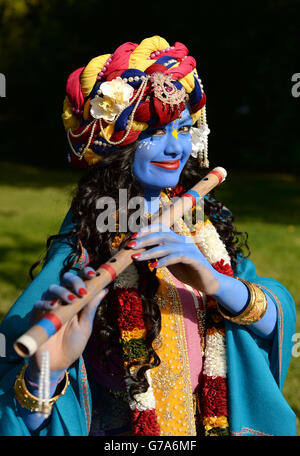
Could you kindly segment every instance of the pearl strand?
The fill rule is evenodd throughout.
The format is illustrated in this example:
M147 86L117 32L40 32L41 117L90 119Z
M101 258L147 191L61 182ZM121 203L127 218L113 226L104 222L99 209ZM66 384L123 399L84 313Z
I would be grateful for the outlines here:
M99 119L99 124L102 134L108 145L97 139L94 143L96 145L101 145L105 147L109 147L111 145L117 145L123 142L127 137L130 131L133 120L134 115L137 108L142 97L148 81L149 77L147 76L140 76L142 77L128 78L131 83L131 79L137 80L136 78L140 79L143 81L139 88L137 92L127 107L134 103L138 96L139 97L138 101L134 109L130 118L130 128L127 123L126 131L127 130L126 135L120 141L116 142L111 142L107 137L104 131L101 119ZM92 121L93 125L89 139L87 144L84 148L80 147L80 154L75 150L71 142L69 135L70 135L74 138L77 138L81 136L87 131L91 124L90 123L85 127L83 131L78 134L74 134L70 128L67 133L67 138L71 149L74 154L80 159L82 159L86 149L90 146L92 138L96 125L97 119ZM115 123L123 111L121 111L116 117L113 121L107 121L108 124ZM123 81L127 82L126 77Z
M206 168L210 167L209 166L208 153L208 140L206 136L206 140L204 144L204 149L201 153L201 156L199 160L200 162L200 166ZM200 117L198 121L198 128L202 126L207 126L206 107L204 104L200 112Z
M80 159L82 159L82 154L79 153L74 149L70 139L69 134L70 128L67 133L67 138L69 145L71 149L74 154L75 155Z
M91 131L88 141L87 145L84 148L82 155L83 156L85 152L89 147L91 143L94 133L97 122L95 121L97 120L93 121L93 125Z
M76 134L72 132L71 127L68 131L68 134L70 131L71 136L74 138L78 138L84 134L88 129L90 127L91 123L89 123L80 133Z
M133 76L135 77L123 78L122 78L124 82L131 82L136 81L136 82L140 80L145 80L143 79L147 78L147 76Z
M112 60L112 57L109 57L102 69L101 72L98 73L97 78L98 81L101 80L101 79L104 74L106 70L107 72L107 68L110 64ZM80 109L73 106L72 105L69 100L69 105L73 113L82 115L84 111Z
M109 57L102 69L98 74L97 77L98 82L100 79L101 81L101 79L104 75L104 74L107 70L107 68L110 64L112 60L112 57Z
M130 116L130 119L127 124L126 129L126 133L122 139L116 142L113 142L108 139L104 131L102 124L101 119L99 119L99 123L102 134L104 138L110 145L114 145L115 146L120 144L126 139L130 132L134 117L135 113L144 93L148 80L147 76L145 78L139 89L139 90L134 98L130 103L128 106L130 106L135 100L137 96L138 92L140 92L138 100Z
M208 152L208 142L207 137L204 145L204 149L201 153L201 156L199 157L200 167L204 167L207 168L209 167ZM200 115L200 116L197 122L197 127L199 128L202 126L206 126L207 128L206 106L205 105L201 108ZM196 72L194 72L194 76L197 80L201 88L202 93L203 95L204 91L202 81L199 76Z
M72 105L70 102L71 101L67 101L69 102L69 105L73 113L74 112L76 114L83 114L83 110L80 109L73 106Z
M161 53L165 53L171 50L175 49L175 46L171 46L171 47L166 48L159 51L156 51L152 52L148 58L148 60L154 59L160 55Z
M50 356L48 350L42 353L40 374L39 381L38 400L39 408L39 414L43 414L46 419L49 415L50 408L49 406L50 388Z
M163 65L167 67L169 65L173 63L177 63L177 60L175 59L170 59L170 60L164 63Z
M125 109L134 103L137 98L141 92L141 91L143 88L143 83L142 83L137 91L135 95L130 101L128 105L123 109ZM124 110L120 111L117 116L111 121L106 120L106 123L110 124L115 123L123 112ZM141 79L144 83L144 81L148 81L149 77L150 76L141 76L140 80ZM126 78L122 79L126 82L127 81Z
M203 91L203 86L202 82L197 73L194 73L194 75L198 81L200 85L202 93L204 90Z
M67 135L68 142L71 149L74 154L75 155L81 160L85 151L86 148L90 146L85 146L83 149L82 147L79 149L81 153L78 153L74 148L71 142L69 135L70 134L73 136L71 137L77 138L84 134L91 125L92 124L93 125L92 130L90 135L89 140L90 141L94 132L94 131L96 124L96 119L95 119L90 123L89 123L81 133L77 134L72 133L71 129L68 130Z
M104 141L96 140L95 140L93 144L97 146L98 145L102 147L111 147L111 145L103 142Z

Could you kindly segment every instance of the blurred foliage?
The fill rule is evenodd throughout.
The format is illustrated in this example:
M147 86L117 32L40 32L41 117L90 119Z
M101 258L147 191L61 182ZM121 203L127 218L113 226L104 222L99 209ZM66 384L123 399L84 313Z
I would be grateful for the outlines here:
M211 129L210 142L210 163L239 168L246 167L285 170L300 168L300 142L298 123L300 98L294 98L291 93L293 74L300 72L299 64L298 27L300 12L300 0L256 0L241 2L236 0L225 2L214 1L193 3L177 6L154 1L145 5L122 2L103 2L99 0L87 0L80 2L73 0L0 0L0 72L6 74L7 96L0 99L1 158L61 168L66 166L67 142L60 118L66 80L71 71L87 64L90 59L103 53L112 52L125 41L139 42L144 38L157 34L163 36L172 44L178 40L186 44L198 63L197 67L208 97L208 121Z

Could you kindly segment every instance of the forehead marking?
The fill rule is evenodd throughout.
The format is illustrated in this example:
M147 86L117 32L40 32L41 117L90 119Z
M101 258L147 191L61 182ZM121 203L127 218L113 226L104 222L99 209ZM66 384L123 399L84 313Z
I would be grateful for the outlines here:
M176 120L174 120L173 125L172 136L176 138L177 141L178 139L178 134L175 124ZM177 125L178 127L179 120L180 119L177 119L178 123L177 121Z

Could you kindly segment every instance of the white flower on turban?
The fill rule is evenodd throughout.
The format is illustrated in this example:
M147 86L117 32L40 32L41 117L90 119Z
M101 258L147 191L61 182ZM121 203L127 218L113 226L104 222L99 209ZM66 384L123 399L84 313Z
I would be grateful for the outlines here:
M102 96L95 96L90 102L90 112L92 116L96 119L103 119L110 122L115 120L116 116L120 113L127 107L132 96L134 91L133 87L125 82L120 76L110 81L101 84L100 89Z

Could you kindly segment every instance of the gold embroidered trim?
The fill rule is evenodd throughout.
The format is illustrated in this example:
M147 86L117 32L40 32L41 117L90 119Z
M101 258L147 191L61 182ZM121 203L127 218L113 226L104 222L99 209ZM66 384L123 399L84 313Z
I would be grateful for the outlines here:
M199 294L202 300L203 306L201 310L199 303L197 296L196 296L192 287L186 284L184 284L185 288L189 290L192 296L194 302L197 318L199 335L201 340L201 353L202 357L204 356L205 344L205 340L206 320L206 307L203 293L199 292Z
M162 268L158 268L157 275L160 281L160 285L157 295L157 302L160 307L162 318L162 330L160 335L162 343L157 352L161 360L161 365L150 370L156 403L156 410L162 436L196 436L196 431L194 413L192 389L190 377L187 345L182 310L180 297L167 268Z

